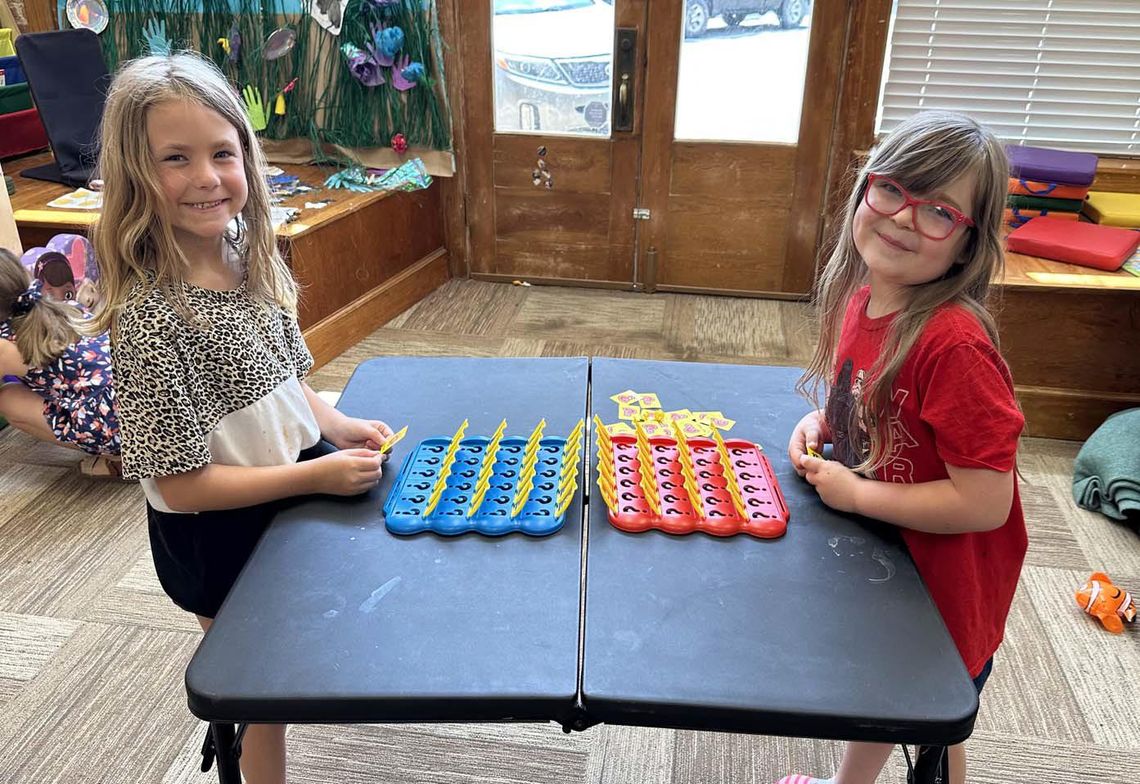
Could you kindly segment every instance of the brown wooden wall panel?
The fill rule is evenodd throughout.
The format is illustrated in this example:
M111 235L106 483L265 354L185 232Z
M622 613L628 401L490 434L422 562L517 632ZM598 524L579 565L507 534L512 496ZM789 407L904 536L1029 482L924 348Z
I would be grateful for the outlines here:
M700 195L713 198L738 198L745 195L771 193L781 202L786 203L793 188L795 175L796 149L794 145L772 146L747 144L674 142L673 147L670 195Z
M1018 385L1016 391L1025 419L1024 436L1084 441L1113 413L1140 406L1140 394L1128 395L1121 393L1116 395L1083 393L1036 387L1025 387Z
M631 279L632 273L633 245L601 245L589 243L569 243L501 239L496 242L496 259L502 270L523 278L557 278L571 280L597 280L598 259L608 254L610 261L610 274L604 279Z
M734 200L731 211L725 208L728 200L716 201L694 196L674 196L669 199L666 232L668 249L682 254L709 250L751 253L771 257L772 263L782 267L788 212L788 204L770 205L752 200ZM750 218L728 222L724 219L724 214L745 214L744 201Z
M590 139L538 137L523 135L495 135L494 140L494 161L493 180L496 187L530 188L535 191L546 190L543 185L535 186L531 176L537 165L539 146L545 146L548 151L544 159L553 178L554 188L560 192L610 194L612 176L611 143L607 140Z
M712 249L694 249L681 251L671 246L664 259L659 260L658 287L678 287L708 289L717 291L728 290L767 291L774 292L778 291L784 268L781 256L756 251L748 252L725 252Z
M598 198L596 194L572 194L562 193L553 198L544 188L496 189L495 234L497 239L527 240L536 242L547 241L575 244L588 244L601 247L609 244L610 206L608 200Z
M1103 392L1140 393L1140 294L1134 291L1115 291L1088 289L1036 289L1007 287L1003 289L998 316L1003 351L1017 385Z
M426 190L388 195L365 205L344 218L290 240L289 263L302 287L299 322L307 328L355 300L361 292L370 290L444 245L439 185Z

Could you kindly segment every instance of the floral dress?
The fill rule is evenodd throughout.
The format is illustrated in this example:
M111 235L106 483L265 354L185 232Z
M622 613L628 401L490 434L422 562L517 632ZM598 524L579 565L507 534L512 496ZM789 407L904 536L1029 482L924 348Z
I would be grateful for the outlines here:
M68 346L54 362L42 368L30 368L24 377L4 376L2 381L22 383L44 399L44 416L58 441L76 446L88 453L118 455L120 451L119 427L113 387L109 336L105 334L95 337L83 337ZM0 321L0 338L15 342L15 336L9 321Z

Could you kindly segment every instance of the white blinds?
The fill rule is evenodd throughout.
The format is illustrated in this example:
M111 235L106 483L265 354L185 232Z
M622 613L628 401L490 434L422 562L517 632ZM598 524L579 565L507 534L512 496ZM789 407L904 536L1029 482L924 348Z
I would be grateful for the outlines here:
M897 0L885 65L877 132L887 132L902 120L922 109L951 109L965 111L1011 142L1088 151L1107 155L1140 156L1140 0Z

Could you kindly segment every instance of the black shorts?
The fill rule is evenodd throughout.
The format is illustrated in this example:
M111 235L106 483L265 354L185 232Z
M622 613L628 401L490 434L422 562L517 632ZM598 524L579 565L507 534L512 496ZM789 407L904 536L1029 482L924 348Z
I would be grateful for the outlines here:
M214 618L263 533L278 512L294 503L298 499L285 499L249 507L187 514L162 512L147 504L148 526L152 555L157 575L164 590L178 607L200 616ZM314 446L302 451L298 462L315 458L335 450L322 441Z
M206 618L214 618L260 538L279 508L279 504L274 502L251 507L187 514L162 512L147 504L149 536L156 573L165 592L180 608Z

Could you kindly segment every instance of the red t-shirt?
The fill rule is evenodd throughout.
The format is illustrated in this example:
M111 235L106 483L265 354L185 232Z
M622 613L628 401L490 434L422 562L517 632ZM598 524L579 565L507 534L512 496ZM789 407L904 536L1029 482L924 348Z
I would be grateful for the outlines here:
M873 478L884 481L917 483L948 479L946 465L1009 472L1015 468L1016 450L1025 419L1016 405L1010 370L975 317L962 306L948 305L936 311L911 349L894 382L889 426L894 432L895 449L888 464ZM1016 482L1007 522L993 531L952 534L932 534L901 528L903 539L972 677L978 674L999 645L1027 548L1027 534ZM894 315L871 319L864 311L871 291L865 286L849 301L838 346L836 374L827 402L826 418L833 435L833 457L851 467L861 462L869 445L865 418L859 407L862 392ZM859 433L846 432L852 405L858 413Z

